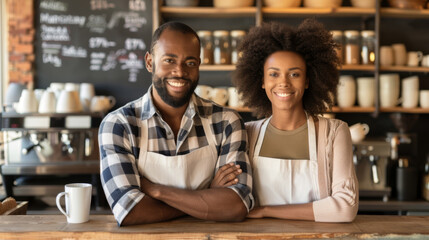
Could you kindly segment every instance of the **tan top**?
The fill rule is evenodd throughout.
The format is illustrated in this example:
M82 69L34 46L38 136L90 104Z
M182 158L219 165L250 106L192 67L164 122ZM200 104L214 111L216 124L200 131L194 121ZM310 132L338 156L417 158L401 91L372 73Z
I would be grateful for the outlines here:
M322 222L351 222L357 215L359 198L358 193L358 182L356 176L352 159L352 145L350 133L348 126L345 122L335 119L327 119L319 116L315 121L317 134L318 176L320 200L313 202L313 210L315 221ZM246 128L248 132L249 142L249 158L252 162L253 157L253 153L262 124L266 119L246 123Z
M307 122L296 129L290 131L286 131L275 128L270 122L268 125L264 137L261 149L259 155L265 157L284 159L296 159L300 160L305 159L309 159L308 131L308 127Z

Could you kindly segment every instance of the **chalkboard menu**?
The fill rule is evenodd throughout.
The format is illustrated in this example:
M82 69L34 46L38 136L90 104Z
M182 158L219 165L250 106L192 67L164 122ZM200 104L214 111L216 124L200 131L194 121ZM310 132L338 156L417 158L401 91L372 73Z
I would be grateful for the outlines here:
M35 84L37 88L47 88L51 82L88 82L94 84L97 95L113 95L117 101L116 108L143 95L146 91L151 82L150 74L145 70L144 55L149 47L152 31L152 1L148 0L35 0L35 7L36 45L35 43L36 65Z

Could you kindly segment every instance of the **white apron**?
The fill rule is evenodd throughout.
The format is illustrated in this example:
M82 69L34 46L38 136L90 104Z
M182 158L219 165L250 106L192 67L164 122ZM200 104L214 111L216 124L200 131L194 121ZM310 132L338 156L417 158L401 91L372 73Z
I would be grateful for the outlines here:
M208 187L214 175L215 167L217 160L217 152L214 137L210 128L208 119L201 118L202 124L207 137L207 140L209 145L193 151L185 155L173 156L165 156L161 154L147 151L148 144L147 123L146 119L142 124L142 134L140 146L140 152L137 166L140 174L147 178L150 181L154 183L184 189L196 190L197 189L203 189Z
M254 185L254 192L260 206L273 205L296 204L312 202L320 198L318 182L318 172L317 155L316 138L314 121L312 117L307 117L309 148L310 160L304 159L279 159L259 156L260 151L266 130L271 118L263 123L256 145L252 162Z

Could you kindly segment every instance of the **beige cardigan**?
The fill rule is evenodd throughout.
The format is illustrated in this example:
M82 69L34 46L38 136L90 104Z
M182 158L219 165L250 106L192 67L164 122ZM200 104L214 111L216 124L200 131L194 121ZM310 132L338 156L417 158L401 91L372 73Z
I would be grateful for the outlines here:
M315 121L317 136L318 181L319 185L320 199L313 202L313 209L315 221L322 222L352 222L357 213L359 200L358 193L358 183L352 159L352 145L350 133L348 126L345 122L335 119L327 119L319 116ZM249 139L249 158L253 166L253 158L254 150L262 124L266 119L246 123L246 127Z

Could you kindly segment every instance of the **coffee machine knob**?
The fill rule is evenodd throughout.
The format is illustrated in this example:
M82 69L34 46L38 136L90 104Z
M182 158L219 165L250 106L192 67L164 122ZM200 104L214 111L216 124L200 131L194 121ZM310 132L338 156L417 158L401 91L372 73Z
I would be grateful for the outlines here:
M371 163L371 172L373 183L378 184L380 182L378 174L378 168L376 160L377 157L373 155L371 155L370 154L369 159Z

